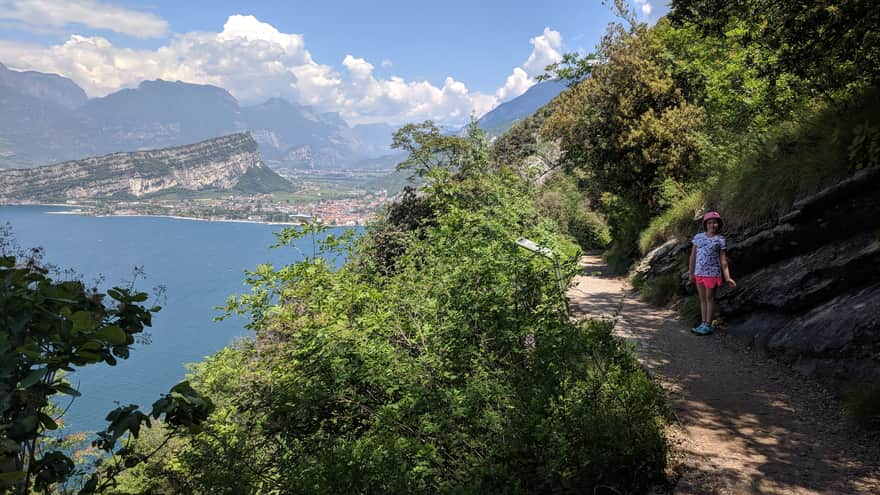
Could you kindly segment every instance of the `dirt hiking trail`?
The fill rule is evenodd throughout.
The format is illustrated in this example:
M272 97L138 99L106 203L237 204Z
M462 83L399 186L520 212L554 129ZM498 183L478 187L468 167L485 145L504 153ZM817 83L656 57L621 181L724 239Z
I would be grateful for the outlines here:
M639 359L649 374L657 378L666 391L676 420L667 430L673 450L670 457L669 476L676 482L673 494L880 494L880 437L859 431L845 416L838 401L817 384L798 375L720 330L709 336L695 336L673 310L655 307L640 300L622 278L605 276L609 272L597 254L582 257L583 274L572 281L567 294L575 317L609 317L618 319L614 333L635 343Z

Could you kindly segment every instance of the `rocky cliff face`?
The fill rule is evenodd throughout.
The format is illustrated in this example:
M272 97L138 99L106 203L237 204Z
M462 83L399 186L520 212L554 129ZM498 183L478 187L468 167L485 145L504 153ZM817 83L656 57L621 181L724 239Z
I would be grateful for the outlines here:
M172 189L196 191L207 189L231 189L236 187L243 176L253 171L265 172L255 141L249 134L235 134L184 146L155 150L113 154L30 169L0 170L0 201L98 198L107 197L141 197ZM287 185L285 180L271 172L278 188Z
M865 381L880 380L880 194L880 169L865 170L838 184L796 203L792 211L772 223L756 227L746 232L728 234L731 271L738 284L736 288L725 287L718 292L717 300L728 331L784 360L800 373L829 380L842 386ZM686 281L688 241L672 240L648 254L637 269L637 276L649 278L669 273Z

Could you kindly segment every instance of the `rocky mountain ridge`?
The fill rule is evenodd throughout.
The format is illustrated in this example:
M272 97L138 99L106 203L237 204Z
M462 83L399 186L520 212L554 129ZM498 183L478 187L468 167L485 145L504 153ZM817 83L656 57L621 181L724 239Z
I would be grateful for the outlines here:
M32 71L12 71L0 62L0 86L4 86L29 96L50 101L68 109L72 109L82 106L88 99L85 91L69 79L53 74L48 74Z
M135 88L124 89L100 98L88 99L82 89L71 80L54 74L13 71L0 64L0 168L24 168L116 152L184 145L223 135L249 131L256 137L264 160L275 168L340 168L389 153L393 126L382 124L348 126L336 113L319 113L309 107L274 98L260 105L243 106L226 90L215 86L158 80L143 82Z
M736 288L724 287L717 293L717 301L728 332L783 360L800 373L829 381L840 389L880 379L880 245L880 197L876 192L880 186L880 168L864 170L795 204L791 211L770 223L728 235L728 252L732 273L738 284ZM670 275L683 282L686 278L689 242L673 238L649 253L636 270L636 276L645 280Z
M501 104L478 119L477 123L481 129L491 137L500 136L509 130L514 124L527 118L546 105L568 87L562 82L553 80L546 80L538 83L531 87L524 94Z
M0 168L25 168L117 152L178 146L237 132L250 132L257 142L264 162L276 169L356 169L379 158L385 169L396 164L390 144L395 127L384 123L349 125L336 113L321 113L308 106L296 104L280 98L272 98L261 104L243 107L227 90L215 86L158 80L144 81L135 88L123 89L100 98L87 98L85 92L71 80L54 74L11 70L0 64ZM477 123L492 137L497 136L544 105L566 87L561 82L547 81L535 85L522 95L504 103L481 117Z
M171 190L198 191L209 189L230 190L247 183L247 193L261 193L290 188L290 184L263 164L254 139L246 132L212 139L189 145L162 149L112 154L28 169L0 170L0 201L6 202L106 198L139 198Z

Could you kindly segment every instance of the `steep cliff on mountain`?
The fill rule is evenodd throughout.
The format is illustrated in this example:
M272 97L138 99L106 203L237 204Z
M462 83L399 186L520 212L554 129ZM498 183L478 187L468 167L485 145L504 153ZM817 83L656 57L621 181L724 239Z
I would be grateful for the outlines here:
M784 360L800 373L825 379L842 386L880 379L880 288L880 168L866 169L795 204L790 212L772 222L741 231L727 233L732 274L739 284L736 288L724 287L718 292L717 301L728 332ZM636 277L645 280L671 274L683 283L687 277L688 240L674 239L648 253L636 270Z
M141 197L173 189L195 191L210 189L225 190L244 187L250 193L268 192L288 188L290 184L262 164L255 140L248 134L234 134L189 145L155 150L113 154L30 169L0 170L0 201L76 199L111 197Z

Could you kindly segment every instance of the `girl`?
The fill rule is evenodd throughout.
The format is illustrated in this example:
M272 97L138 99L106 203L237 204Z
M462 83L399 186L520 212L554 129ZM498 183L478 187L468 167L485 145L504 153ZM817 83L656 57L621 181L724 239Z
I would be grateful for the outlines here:
M726 244L725 239L720 233L723 224L720 214L714 211L710 211L703 216L703 228L705 232L698 233L692 240L692 250L689 263L689 280L696 285L700 300L701 312L701 324L691 330L697 335L706 335L712 333L712 324L715 308L714 298L716 287L720 287L726 281L731 287L735 287L736 283L730 276L726 254Z

